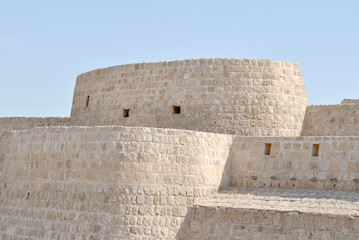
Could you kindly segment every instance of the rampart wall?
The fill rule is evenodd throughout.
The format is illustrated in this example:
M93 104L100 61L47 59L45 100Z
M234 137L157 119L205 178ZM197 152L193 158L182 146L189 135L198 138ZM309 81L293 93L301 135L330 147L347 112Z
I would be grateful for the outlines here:
M266 187L296 188L331 189L352 190L357 191L359 188L359 137L317 137L277 138L265 137L261 138L241 137L236 137L232 145L231 166L231 186Z
M293 220L288 223L286 219L293 219L292 213L271 208L256 209L215 205L198 205L198 201L203 198L212 199L220 187L255 187L259 189L272 188L358 190L359 182L359 137L247 137L169 129L133 127L44 127L27 130L3 132L2 137L8 140L2 142L6 153L3 159L3 170L0 176L1 187L0 210L1 238L61 239L82 238L105 239L199 239L205 235L217 239L230 230L221 227L231 226L228 239L239 231L243 236L265 238L270 236L285 240L291 236L308 236L308 226L295 227ZM316 224L320 224L319 219L328 217L328 212L299 214L303 222L313 218ZM318 226L318 234L333 234L334 230L322 229ZM351 221L347 215L333 218ZM234 229L237 225L242 227Z
M11 130L21 130L30 129L35 127L54 126L68 126L70 123L70 118L68 117L8 117L4 118L0 118L0 131Z
M359 239L359 234L358 221L356 218L340 214L333 214L313 212L306 212L282 210L282 211L266 209L246 208L242 208L239 206L233 207L231 206L195 206L191 211L191 216L187 222L188 228L188 234L178 240L185 240L189 239L193 240L212 239L210 240L257 239L273 240L322 239ZM278 206L285 203L277 202ZM274 196L268 196L269 200Z
M339 105L320 105L308 106L306 112L301 135L304 136L359 136L359 130L358 126L359 122L359 106L354 100L347 103L344 100L343 103Z
M158 127L195 130L220 133L230 133L253 136L299 136L307 104L305 89L298 64L294 63L265 60L231 59L198 59L180 61L149 63L131 64L95 70L79 75L76 82L71 115L71 121L73 125L112 125Z
M1 185L0 200L0 239L26 238L30 239L174 239L187 213L187 207L192 205L196 197L205 196L218 190L219 186L229 185L229 170L226 164L232 137L228 135L195 132L180 130L118 127L48 127L21 131L13 131L7 146L8 150L5 159L3 172L0 178Z

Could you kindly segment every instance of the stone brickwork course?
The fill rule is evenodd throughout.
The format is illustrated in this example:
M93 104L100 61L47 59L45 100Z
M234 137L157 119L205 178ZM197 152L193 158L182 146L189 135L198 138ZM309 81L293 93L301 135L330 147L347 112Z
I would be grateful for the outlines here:
M243 240L262 239L359 239L359 142L358 99L344 99L341 105L325 106L309 106L298 64L281 61L213 58L164 62L131 64L90 71L77 77L70 117L31 118L24 117L0 118L0 240L38 240L42 239L75 240L136 240L239 239Z
M174 239L181 223L187 213L187 206L192 206L196 197L205 196L218 190L221 185L229 185L229 171L226 166L232 136L178 130L162 129L107 127L54 127L52 128L37 128L25 131L17 131L10 137L3 170L0 179L1 184L0 201L0 235L1 239L138 239Z
M6 118L0 118L0 131L13 130L22 130L29 129L37 127L52 126L68 126L70 123L70 118L68 117L10 117Z
M298 64L286 62L263 60L235 59L200 59L192 60L152 63L131 64L96 70L79 75L76 82L71 118L72 125L119 125L176 128L221 133L233 133L241 135L258 136L299 136L301 129L306 107L308 103L303 82ZM180 107L180 113L176 113L176 107Z
M339 105L328 105L308 106L304 123L303 124L302 135L305 136L359 136L359 104L354 101L347 102L346 104L344 100L343 103Z
M236 137L231 149L231 185L235 186L254 187L304 188L353 190L357 191L359 187L359 137L303 137L291 138L251 137ZM266 151L267 145L270 145L270 150Z

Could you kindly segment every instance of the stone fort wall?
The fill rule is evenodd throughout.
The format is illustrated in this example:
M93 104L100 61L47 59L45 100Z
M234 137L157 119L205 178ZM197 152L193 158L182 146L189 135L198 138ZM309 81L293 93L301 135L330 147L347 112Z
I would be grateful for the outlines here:
M12 131L10 136L0 181L0 239L7 239L156 239L174 239L187 213L187 206L193 205L195 197L206 196L218 190L219 186L229 185L229 170L227 160L232 137L227 135L186 131L182 130L119 127L45 127L21 131Z
M52 126L68 126L70 123L70 118L68 117L8 117L4 118L0 118L0 131L13 130L22 130L29 129L37 127Z
M79 239L83 238L104 239L199 239L205 235L218 239L224 234L212 232L211 226L242 226L226 237L230 239L240 232L246 236L256 236L260 238L279 236L284 240L292 234L296 236L307 229L311 226L295 227L285 219L293 219L291 213L268 209L256 210L244 210L239 206L232 209L228 206L216 207L196 204L202 198L210 198L220 187L237 186L264 188L304 188L319 189L358 190L359 142L357 137L297 137L293 138L255 137L248 137L170 129L133 127L44 127L20 131L2 132L2 149L5 153L3 160L3 170L0 176L0 210L1 238L7 239L24 237L34 239ZM249 229L268 229L276 232L278 227L283 228L280 233L253 231ZM311 213L299 215L316 220L320 215ZM319 145L316 153L312 148L315 144ZM232 225L231 221L239 221ZM341 216L344 220L348 217Z
M195 130L209 132L257 136L299 136L307 104L305 89L298 64L294 63L265 60L231 59L199 59L167 62L131 64L95 70L79 75L76 82L71 115L71 125L112 125L158 127Z
M303 239L322 238L355 239L359 237L359 209L355 203L359 186L359 138L354 136L319 136L324 135L357 135L357 100L346 100L341 105L308 107L303 83L298 64L263 60L231 59L200 59L168 62L132 64L96 70L78 76L74 96L71 118L0 118L0 239L130 239L134 240L163 239L235 239L240 236L244 239ZM259 190L256 194L231 192L231 187L254 187ZM297 208L292 206L303 201L308 205ZM294 191L286 196L282 192L287 188ZM335 192L317 192L322 189ZM352 195L343 190L352 190ZM315 201L318 196L324 201ZM229 190L219 192L220 188Z
M342 104L334 105L315 105L307 107L306 113L303 125L302 133L300 133L304 136L359 136L359 130L358 126L359 122L359 104L354 100L350 101L345 99Z
M294 188L331 189L359 191L359 137L294 137L286 138L282 137L278 138L266 137L235 137L231 150L231 186L255 187Z

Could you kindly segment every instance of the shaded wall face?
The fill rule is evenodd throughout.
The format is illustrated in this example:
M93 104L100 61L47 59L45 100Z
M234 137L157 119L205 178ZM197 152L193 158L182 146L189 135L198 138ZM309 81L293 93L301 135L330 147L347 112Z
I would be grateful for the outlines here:
M352 104L344 102L340 105L322 105L308 106L305 117L303 125L302 136L359 136L359 130L358 126L359 122L359 104Z
M137 128L95 127L54 127L52 128L38 128L25 131L13 131L9 141L9 148L0 180L1 185L0 212L1 225L0 238L5 239L17 236L34 239L76 239L84 237L88 239L143 239L147 237L156 238L174 239L181 224L187 213L187 207L192 205L196 197L206 196L217 190L220 185L229 185L229 169L226 164L231 143L231 136L206 133L200 133L177 130Z
M54 126L68 126L70 123L70 118L68 117L10 117L6 118L0 118L0 131L13 130L21 130L30 129L35 127Z
M215 59L184 60L182 61L136 64L113 67L92 71L78 76L75 89L71 117L72 125L117 125L159 127L195 130L219 133L227 133L254 136L299 136L307 104L305 89L298 64L263 60Z
M359 137L308 137L286 138L254 138L236 137L232 145L231 164L231 185L236 186L263 187L298 188L331 189L352 190L357 191L359 188Z
M8 143L9 137L11 134L10 132L6 131L0 131L0 178L2 174L2 170L4 169L4 164L6 156L6 154L9 148ZM1 183L0 184L0 189L3 187Z

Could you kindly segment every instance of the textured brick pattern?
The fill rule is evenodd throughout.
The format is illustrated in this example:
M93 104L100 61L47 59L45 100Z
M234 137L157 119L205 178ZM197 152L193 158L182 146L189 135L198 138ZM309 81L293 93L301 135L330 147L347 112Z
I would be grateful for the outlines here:
M356 101L352 101L339 105L324 105L308 106L306 113L305 119L303 125L303 129L301 134L304 136L359 136L359 105L354 103Z
M359 239L359 140L358 123L358 100L346 99L340 105L307 107L305 89L298 64L278 61L238 59L200 59L192 60L124 65L91 71L78 76L75 88L71 118L0 118L0 239L8 240L21 239L96 240L127 239L131 240L234 239Z
M176 128L221 133L233 133L241 135L258 136L299 136L301 129L306 107L308 103L303 82L298 64L294 63L265 60L231 59L200 59L168 62L146 63L125 65L96 70L79 75L76 82L71 118L73 125L114 125ZM173 106L181 106L181 114L174 114ZM128 118L123 116L125 109L130 109Z
M6 118L0 118L0 131L11 130L21 130L30 129L35 127L54 126L68 126L70 122L70 118L68 117L10 117Z
M101 127L52 127L13 132L9 140L8 150L0 180L0 239L173 239L177 232L187 213L187 206L191 206L196 197L205 196L218 190L219 185L226 186L230 182L228 177L221 178L229 173L226 164L232 136L176 130L139 128Z
M358 191L359 185L359 137L308 137L284 138L236 137L232 146L231 163L231 184L235 186L266 187L295 188L338 189ZM270 155L265 155L265 143L271 143L271 150ZM319 149L318 156L313 156L313 144L319 144Z
M263 189L229 189L208 198L204 198L198 201L195 206L191 208L182 229L181 234L178 239L211 239L226 240L239 239L243 240L254 239L263 239L267 240L276 239L286 240L311 239L321 240L328 239L359 239L359 221L357 217L359 212L359 199L358 194L351 192L329 190L313 190Z

